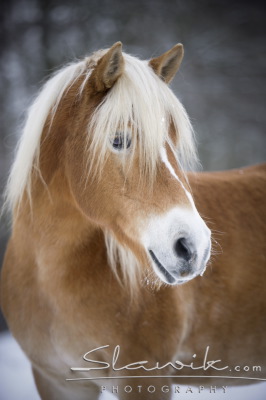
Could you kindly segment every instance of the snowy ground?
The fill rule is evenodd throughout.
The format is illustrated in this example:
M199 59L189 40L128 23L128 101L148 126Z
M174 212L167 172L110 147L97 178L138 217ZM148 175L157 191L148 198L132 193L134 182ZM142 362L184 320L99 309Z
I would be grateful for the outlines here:
M0 400L39 400L39 397L35 388L31 372L30 365L26 358L15 341L9 333L0 333ZM266 400L266 383L262 383L260 384L246 386L239 388L229 387L225 394L218 390L216 393L208 393L204 391L204 398L202 394L196 393L196 388L194 394L189 393L185 393L187 387L183 388L183 395L177 394L173 395L172 400L181 400L181 398L187 400ZM100 400L117 400L114 396L110 394L103 394ZM135 399L137 400L145 400L144 396Z

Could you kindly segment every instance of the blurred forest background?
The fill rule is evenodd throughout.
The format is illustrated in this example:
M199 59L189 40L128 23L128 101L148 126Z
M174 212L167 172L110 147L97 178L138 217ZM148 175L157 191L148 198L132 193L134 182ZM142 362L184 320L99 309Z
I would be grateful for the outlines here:
M196 131L200 159L204 170L217 170L239 167L265 161L266 157L266 135L265 131L266 113L264 102L265 96L266 64L265 3L260 1L230 0L119 0L56 0L2 0L0 8L0 108L0 187L2 193L12 160L27 108L43 82L55 69L74 59L81 58L95 50L108 47L118 40L123 42L125 51L141 58L150 58L166 51L178 42L183 42L185 49L185 57L179 73L172 84L172 88L186 107ZM8 232L8 222L2 219L0 234L0 262L2 259Z

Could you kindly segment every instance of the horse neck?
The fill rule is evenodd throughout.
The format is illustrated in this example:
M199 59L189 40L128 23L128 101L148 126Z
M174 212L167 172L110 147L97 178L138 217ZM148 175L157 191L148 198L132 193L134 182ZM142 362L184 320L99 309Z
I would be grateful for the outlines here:
M99 248L102 252L104 248L104 240L103 235L99 228L84 215L78 208L72 195L66 179L62 170L58 169L53 176L47 186L44 183L40 177L33 180L32 187L32 196L31 203L25 194L20 206L18 216L15 220L14 224L13 233L17 238L23 237L27 231L27 241L32 244L31 246L37 260L44 260L47 265L59 264L63 267L73 256L78 254L80 248L86 247L88 254L88 264L90 261L90 251L93 247L95 240L95 235L100 244L93 249L95 253Z

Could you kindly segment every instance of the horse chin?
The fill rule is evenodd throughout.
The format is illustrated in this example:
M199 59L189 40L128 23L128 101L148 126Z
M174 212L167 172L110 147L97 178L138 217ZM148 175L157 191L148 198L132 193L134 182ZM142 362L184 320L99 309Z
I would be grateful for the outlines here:
M163 265L158 259L155 254L152 250L149 250L149 253L152 260L152 266L154 271L159 278L165 283L169 285L181 285L193 279L200 274L197 273L192 273L185 277L185 278L180 276L180 273L179 268L171 269L170 270Z
M169 285L181 285L191 279L180 279L180 277L178 276L174 276L178 274L178 270L175 271L171 270L171 272L166 268L164 266L158 259L155 254L152 250L148 250L152 260L152 264L154 271L159 278L165 283Z

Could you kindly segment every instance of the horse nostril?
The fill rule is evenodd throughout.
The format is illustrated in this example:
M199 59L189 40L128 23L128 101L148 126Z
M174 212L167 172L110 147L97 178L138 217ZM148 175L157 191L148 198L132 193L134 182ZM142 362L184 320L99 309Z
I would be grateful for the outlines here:
M192 247L185 238L179 238L175 244L175 249L177 256L187 261L191 260L191 259L193 255Z

